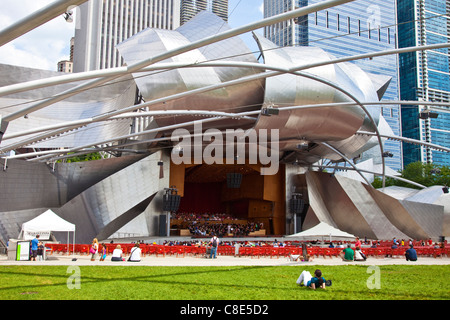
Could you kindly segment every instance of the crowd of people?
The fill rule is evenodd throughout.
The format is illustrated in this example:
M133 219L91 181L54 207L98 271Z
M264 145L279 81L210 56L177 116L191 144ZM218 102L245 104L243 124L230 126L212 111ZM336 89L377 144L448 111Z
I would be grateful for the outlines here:
M224 213L214 213L206 212L204 213L184 212L172 214L171 219L172 220L171 227L175 229L188 229L192 236L207 237L215 234L220 237L229 236L247 236L251 233L263 229L263 223L253 222L249 222L245 219L239 219L232 215Z
M262 227L262 223L252 222L247 222L246 224L240 223L216 223L212 224L193 221L188 227L191 234L195 236L209 236L215 234L221 237L230 235L237 236L248 236L252 232L259 231Z
M187 212L189 213L183 212L179 212L181 213L174 213L171 215L171 219L177 220L190 221L202 221L200 220L209 221L215 221L234 220L238 220L237 218L231 215L224 213L213 213L207 212L203 213Z

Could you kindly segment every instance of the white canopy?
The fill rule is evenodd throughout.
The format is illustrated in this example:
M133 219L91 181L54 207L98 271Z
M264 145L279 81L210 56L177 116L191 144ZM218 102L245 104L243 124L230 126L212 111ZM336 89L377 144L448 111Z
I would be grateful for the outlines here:
M75 231L75 225L63 219L57 215L50 209L33 219L29 221L22 224L22 229L25 233L26 231L30 232L51 231L65 231L69 232L71 231Z
M331 226L324 222L320 222L319 224L311 228L301 232L294 234L286 236L286 237L303 239L306 240L316 240L325 237L329 237L331 242L332 238L342 240L353 240L357 237L349 233L340 230Z
M40 215L29 221L22 224L22 228L21 235L23 239L28 240L35 237L38 233L41 237L41 239L49 238L52 231L57 231L68 232L67 246L69 243L69 232L74 232L73 237L73 246L75 246L75 225L63 219L49 209Z

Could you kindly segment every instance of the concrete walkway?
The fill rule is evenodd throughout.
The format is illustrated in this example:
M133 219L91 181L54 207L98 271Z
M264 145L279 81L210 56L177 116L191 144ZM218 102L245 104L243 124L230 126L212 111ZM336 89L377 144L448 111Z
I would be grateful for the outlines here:
M338 258L316 258L312 261L308 262L296 262L284 257L276 258L264 257L258 258L225 256L218 256L217 259L208 259L201 257L185 256L185 257L173 255L159 256L144 256L140 262L111 262L111 256L107 257L105 261L99 261L98 257L95 261L90 261L90 256L82 255L69 256L58 254L49 255L47 260L43 261L22 261L8 260L6 255L0 255L0 266L17 265L58 265L67 266L71 265L84 266L88 265L103 266L116 266L120 265L133 266L294 266L317 265L383 265L450 265L450 257L437 258L429 257L419 257L418 261L414 262L407 261L403 258L375 258L369 257L365 262L345 262Z

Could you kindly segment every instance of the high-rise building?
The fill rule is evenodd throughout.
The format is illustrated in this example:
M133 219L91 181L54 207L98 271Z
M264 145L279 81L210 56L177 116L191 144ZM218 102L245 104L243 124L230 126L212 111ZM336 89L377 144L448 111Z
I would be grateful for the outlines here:
M57 70L58 72L71 73L73 72L73 57L74 41L74 37L72 37L70 41L70 56L69 60L63 60L58 62L57 65Z
M139 32L148 27L173 30L180 26L180 0L90 0L81 5L76 15L76 25L74 51L74 72L78 72L110 68L122 66L123 61L115 46Z
M450 103L450 75L449 64L450 60L449 49L445 49L422 51L400 54L399 58L400 66L400 89L402 100L407 100ZM399 47L404 47L445 43L450 42L450 0L397 0L398 10L399 35L398 37ZM402 106L402 118L403 136L440 145L446 147L450 147L450 107L435 105L431 106L420 105L416 106ZM404 165L415 161L430 162L441 165L450 165L450 157L448 153L433 150L416 145L404 144Z
M214 13L225 21L228 21L228 0L181 0L181 19L180 23L183 24L188 21L201 11L208 11Z
M57 71L59 72L68 73L72 73L73 71L73 62L68 60L61 60L63 61L59 61L57 65Z
M264 36L280 46L312 46L319 47L338 58L373 52L395 49L396 45L396 13L395 0L382 0L378 1L364 0L359 0L314 13L288 21L269 26L264 29ZM358 60L354 62L365 71L374 74L390 77L391 81L382 100L399 100L398 79L398 60L396 56L391 56L376 57L372 59ZM264 16L268 17L301 7L321 2L323 0L264 0ZM394 155L385 159L387 165L395 170L402 169L402 144L396 141L386 140L384 150ZM401 135L400 109L398 105L387 105L382 108L382 113L395 135Z

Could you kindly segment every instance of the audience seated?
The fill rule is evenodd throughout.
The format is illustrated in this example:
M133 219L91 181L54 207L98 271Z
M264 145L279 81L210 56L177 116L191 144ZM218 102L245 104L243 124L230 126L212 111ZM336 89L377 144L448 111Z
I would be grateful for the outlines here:
M218 223L212 224L196 222L192 222L188 228L193 235L205 236L209 236L215 234L221 237L225 236L231 233L234 236L248 236L252 232L260 230L261 224L250 222L246 224L228 223Z
M238 223L238 218L228 214L222 213L188 213L183 212L179 213L175 213L171 215L171 219L177 221L172 226L175 228L184 229L188 229L192 235L201 236L210 236L214 233L220 237L226 236L231 234L234 236L247 236L252 232L259 231L262 227L262 223L252 222L242 223L242 221ZM230 223L230 221L237 221L234 223Z
M171 215L171 218L176 220L193 221L198 221L202 220L207 221L214 221L233 220L237 220L237 218L232 216L225 213L193 213L195 212L187 213L182 212L180 213L175 213Z

